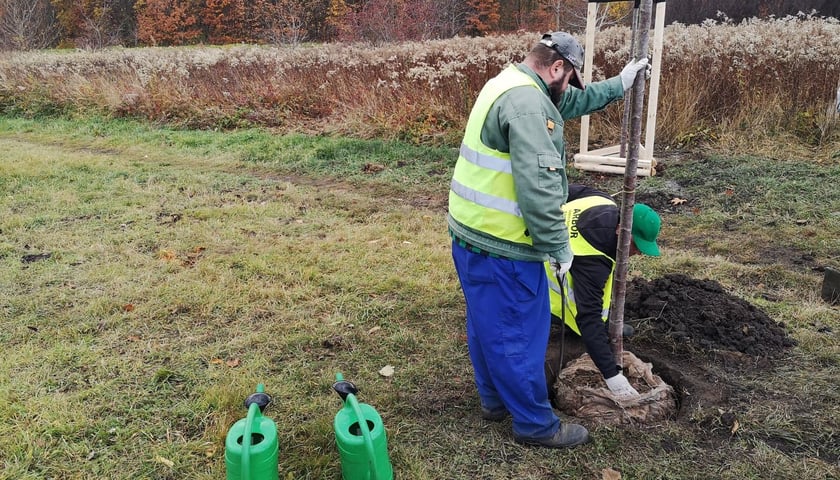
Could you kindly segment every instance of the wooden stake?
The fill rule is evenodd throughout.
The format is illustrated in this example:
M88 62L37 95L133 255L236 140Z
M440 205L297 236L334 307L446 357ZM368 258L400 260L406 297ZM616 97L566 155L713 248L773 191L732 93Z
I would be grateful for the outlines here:
M591 67L594 56L594 41L598 4L590 2L588 3L586 32L585 41L584 65L589 67L584 67L584 84L591 83L593 67ZM589 114L581 117L579 151L585 154L588 150L588 141L590 122Z
M588 171L603 173L621 174L626 172L626 167L622 166L601 165L595 164L588 164L577 168ZM645 177L654 175L655 170L652 168L640 168L642 167L636 169L636 175L639 176Z

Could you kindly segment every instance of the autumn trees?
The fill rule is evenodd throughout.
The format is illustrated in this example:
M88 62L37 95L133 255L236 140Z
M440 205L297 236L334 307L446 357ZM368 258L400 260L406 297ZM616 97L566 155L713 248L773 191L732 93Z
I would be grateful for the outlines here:
M199 39L202 33L198 25L198 17L195 12L191 11L186 3L175 0L138 0L135 6L137 13L137 38L142 44L151 45L179 45L191 43Z
M467 33L475 35L485 35L497 29L500 16L499 12L500 6L498 0L467 0L468 9L469 13L466 19L466 27Z
M177 45L197 43L273 43L294 44L306 41L364 41L374 43L444 38L460 35L482 35L520 30L537 31L559 29L578 31L584 27L587 0L0 0L0 49L33 49L51 47L99 48L108 46ZM751 2L736 0L697 0L690 2L671 0L668 4L666 22L696 23L706 18L716 18L718 10L735 21L750 16L784 15L816 9L821 15L840 16L840 3L835 0L758 0ZM626 13L632 3L628 0L602 5L603 18L612 21L626 21Z
M59 29L61 46L71 46L87 48L98 48L115 45L135 45L135 22L134 7L136 0L49 0L55 13L55 22ZM24 3L33 0L10 0Z
M296 44L305 41L363 41L379 44L388 42L448 38L458 35L483 35L512 30L549 28L540 12L546 6L539 0L0 0L0 47L20 49L60 46L98 48L113 45L179 45L195 43L221 44L247 42ZM584 0L555 0L584 5Z

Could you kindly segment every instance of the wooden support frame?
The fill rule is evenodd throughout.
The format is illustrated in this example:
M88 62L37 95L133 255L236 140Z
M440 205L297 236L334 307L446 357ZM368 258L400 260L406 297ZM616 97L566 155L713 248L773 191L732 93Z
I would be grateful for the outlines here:
M650 176L655 175L656 160L653 155L659 86L661 75L661 64L663 40L664 36L665 2L656 2L656 7L651 73L645 130L645 144L640 146L637 176ZM589 151L588 146L590 123L589 114L581 117L579 153L575 154L573 165L579 169L599 172L624 174L627 159L620 156L620 149L617 145ZM584 83L590 83L592 78L592 70L591 66L593 61L597 11L597 3L589 2L588 6L585 45L585 65L590 66L584 70Z

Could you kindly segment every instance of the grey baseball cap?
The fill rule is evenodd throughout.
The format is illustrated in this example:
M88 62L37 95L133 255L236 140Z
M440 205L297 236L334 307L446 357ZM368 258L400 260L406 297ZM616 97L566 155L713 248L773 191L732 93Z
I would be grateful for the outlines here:
M570 80L569 84L583 90L585 88L580 73L583 67L584 61L584 49L576 39L571 35L565 32L554 32L544 34L539 43L547 47L552 49L567 61L574 67L574 74Z

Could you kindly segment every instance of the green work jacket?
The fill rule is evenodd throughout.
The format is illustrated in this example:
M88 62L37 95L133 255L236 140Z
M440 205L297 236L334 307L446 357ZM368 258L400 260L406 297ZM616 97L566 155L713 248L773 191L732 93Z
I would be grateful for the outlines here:
M572 257L567 228L561 208L567 199L568 187L565 171L566 158L563 128L565 120L578 117L601 109L624 95L619 77L589 84L585 91L570 86L556 105L552 103L546 83L532 70L522 63L505 69L482 89L468 121L450 192L449 227L453 235L481 250L511 259L529 261L546 261L550 256L561 262L568 262ZM492 209L502 204L501 215L488 217L478 210Z

